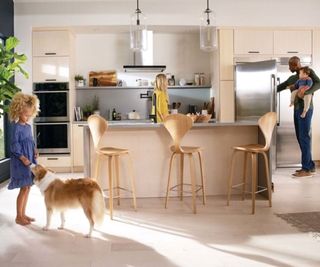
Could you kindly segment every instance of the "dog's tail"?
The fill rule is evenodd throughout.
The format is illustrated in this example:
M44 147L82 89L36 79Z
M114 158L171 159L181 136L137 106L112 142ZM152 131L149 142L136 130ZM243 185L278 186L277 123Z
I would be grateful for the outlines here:
M98 224L102 224L104 217L105 208L105 204L103 196L101 190L97 190L93 193L92 206L92 210L94 222Z

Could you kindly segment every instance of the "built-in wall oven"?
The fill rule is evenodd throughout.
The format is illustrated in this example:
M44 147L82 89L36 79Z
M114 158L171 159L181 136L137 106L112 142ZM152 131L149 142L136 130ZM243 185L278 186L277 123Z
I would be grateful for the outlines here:
M67 122L58 122L60 123L52 122L53 123L47 122L42 123L35 123L35 131L37 143L37 148L40 154L66 154L70 153L70 124Z
M69 83L35 83L33 86L33 93L39 98L40 104L40 110L39 114L34 121L34 132L35 134L37 147L40 154L66 154L70 153L70 133L69 110Z
M35 83L33 87L33 91L35 95L39 98L40 104L40 113L35 119L36 122L62 122L69 121L69 110L68 106L69 100L69 83Z

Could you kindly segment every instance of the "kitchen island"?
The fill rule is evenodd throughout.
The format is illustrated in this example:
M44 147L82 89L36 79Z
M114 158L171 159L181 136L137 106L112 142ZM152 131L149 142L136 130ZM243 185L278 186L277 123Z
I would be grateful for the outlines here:
M137 197L163 197L165 193L168 173L169 161L171 154L169 148L172 143L171 137L162 124L157 124L149 122L110 122L109 127L101 142L100 146L111 146L129 149L133 159L136 188ZM237 145L253 143L264 142L259 129L257 122L247 121L249 122L223 123L216 122L212 123L194 123L192 129L187 133L182 142L183 145L194 146L199 146L203 148L204 164L206 181L207 195L221 195L226 193L227 187L227 179L229 175L232 151L232 147ZM86 176L93 177L95 157L94 148L89 128L84 122L84 171ZM107 188L107 162L101 165L100 175L97 179L103 188ZM120 174L125 183L123 186L129 186L125 161L125 156L120 164ZM239 160L236 165L235 172L240 174L235 178L235 182L241 179L243 159L239 155ZM185 162L185 181L189 181L189 167L187 159Z

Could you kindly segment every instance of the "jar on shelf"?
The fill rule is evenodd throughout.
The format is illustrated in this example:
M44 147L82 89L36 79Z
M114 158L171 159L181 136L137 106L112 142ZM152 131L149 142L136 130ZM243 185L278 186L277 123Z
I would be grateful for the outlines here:
M200 84L200 74L199 73L195 73L194 76L194 84L197 86L201 85Z

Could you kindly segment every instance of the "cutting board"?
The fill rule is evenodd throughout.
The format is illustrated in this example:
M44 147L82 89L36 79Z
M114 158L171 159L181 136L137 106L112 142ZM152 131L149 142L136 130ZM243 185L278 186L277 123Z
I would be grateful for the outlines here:
M89 86L94 86L93 83L93 79L96 78L97 80L97 86L116 86L117 84L117 72L112 70L113 71L101 71L95 72L97 71L91 71L89 74Z

